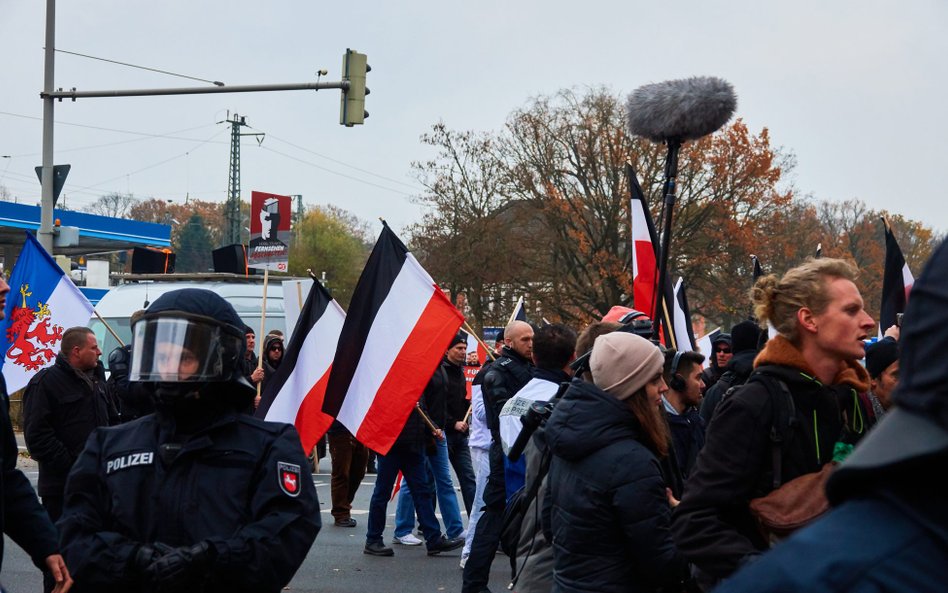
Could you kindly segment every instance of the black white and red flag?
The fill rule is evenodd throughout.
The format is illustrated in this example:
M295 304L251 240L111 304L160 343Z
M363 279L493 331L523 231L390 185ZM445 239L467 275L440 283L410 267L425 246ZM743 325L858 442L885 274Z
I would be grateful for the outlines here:
M647 206L644 193L631 166L627 163L626 172L630 188L631 234L633 242L632 257L633 281L633 304L637 310L645 312L654 323L661 321L662 329L660 340L666 346L671 347L671 343L665 336L670 332L674 338L674 323L673 319L675 303L674 294L669 277L660 299L657 294L658 276L657 260L659 241L657 231Z
M914 280L913 276L906 263L902 252L888 222L883 218L886 248L884 270L880 316L880 333L896 324L897 314L904 312Z
M755 284L758 279L763 275L763 271L759 259L756 255L751 255L753 263L752 280L752 284Z
M323 412L338 419L361 443L384 456L390 449L464 319L462 315L387 225L383 223L384 227L355 289L340 337L322 408Z
M657 319L656 300L656 287L658 282L657 255L658 238L656 230L648 209L644 194L630 165L627 165L627 177L629 181L631 197L630 205L631 219L633 287L633 305L636 309L645 313L653 320Z
M674 323L674 328L675 348L680 352L697 350L697 345L692 326L690 309L688 303L686 293L686 286L683 278L680 277L674 288L674 311L673 315Z
M304 451L309 453L331 424L334 418L321 411L337 344L346 316L342 308L318 281L315 280L301 311L280 365L268 382L254 416L266 420L293 424L299 433Z

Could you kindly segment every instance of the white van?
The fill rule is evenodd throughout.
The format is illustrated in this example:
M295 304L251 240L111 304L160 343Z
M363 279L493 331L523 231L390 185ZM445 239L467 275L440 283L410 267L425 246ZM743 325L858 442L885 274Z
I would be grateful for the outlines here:
M120 276L121 283L109 290L94 308L126 345L131 341L131 333L129 319L134 312L145 308L164 292L184 288L197 288L211 290L229 302L247 325L253 328L257 336L261 337L260 325L263 302L263 276L247 276L224 273L205 273L201 274L141 274ZM270 279L267 289L265 325L263 335L276 328L286 334L283 281L294 279L284 276ZM102 359L107 368L109 352L121 345L98 317L93 316L88 326L93 329L103 354Z

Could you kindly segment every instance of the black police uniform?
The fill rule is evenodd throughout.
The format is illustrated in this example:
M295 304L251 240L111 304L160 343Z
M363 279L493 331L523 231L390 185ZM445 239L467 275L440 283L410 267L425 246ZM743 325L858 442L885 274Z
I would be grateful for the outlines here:
M75 580L74 592L159 591L277 593L288 583L306 555L321 526L318 501L311 473L294 426L267 422L239 413L255 393L241 376L245 346L242 325L233 307L210 290L184 289L159 296L136 326L133 356L142 358L133 377L155 391L157 412L126 424L93 431L68 477L63 517L59 523L64 555ZM206 354L210 371L197 371L201 379L190 383L194 374L180 378L146 365L163 359L154 357L159 343L169 344L176 333L185 339L176 344L195 355ZM163 324L181 329L158 338Z
M266 422L232 411L189 439L176 455L173 447L165 447L172 429L155 414L117 427L96 430L71 472L67 487L66 510L60 524L65 557L76 581L74 591L134 591L143 584L133 565L140 544L158 542L175 547L207 540L216 558L208 572L204 591L280 592L303 561L321 526L316 492L296 430L290 425Z

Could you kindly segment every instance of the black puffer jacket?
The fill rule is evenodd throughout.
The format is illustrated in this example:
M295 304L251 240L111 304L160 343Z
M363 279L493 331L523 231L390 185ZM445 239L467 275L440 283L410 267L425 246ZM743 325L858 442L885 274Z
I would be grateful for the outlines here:
M687 573L687 564L673 544L670 528L671 512L658 462L654 453L641 442L639 423L627 406L591 384L575 381L556 408L547 425L545 434L554 456L551 465L546 503L549 507L547 531L552 531L555 556L554 591L597 592L652 591L682 582Z

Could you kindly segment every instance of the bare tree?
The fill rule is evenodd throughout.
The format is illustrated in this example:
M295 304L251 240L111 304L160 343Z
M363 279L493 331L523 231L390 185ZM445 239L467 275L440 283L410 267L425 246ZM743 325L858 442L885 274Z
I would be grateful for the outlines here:
M100 197L93 203L83 209L84 212L117 218L124 218L128 216L132 208L141 202L131 194L122 194L117 192L113 192Z

